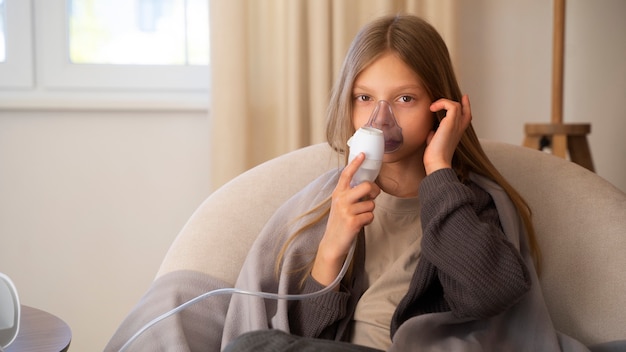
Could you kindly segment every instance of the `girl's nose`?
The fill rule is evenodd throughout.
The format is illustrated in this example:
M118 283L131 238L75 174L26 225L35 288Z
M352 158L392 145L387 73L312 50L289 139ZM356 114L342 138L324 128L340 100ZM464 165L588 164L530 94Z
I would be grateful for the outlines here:
M385 140L385 152L388 153L397 150L403 142L402 130L397 123L390 104L384 100L378 101L374 110L371 115L369 120L366 126L373 127L382 130Z
M367 125L381 129L395 126L397 123L390 104L384 100L379 100L373 112Z

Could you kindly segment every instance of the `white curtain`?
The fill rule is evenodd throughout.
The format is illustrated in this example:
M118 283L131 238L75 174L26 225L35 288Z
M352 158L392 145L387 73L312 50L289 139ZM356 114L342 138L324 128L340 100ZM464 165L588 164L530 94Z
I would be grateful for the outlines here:
M211 184L214 189L246 170L266 160L301 147L324 141L324 119L329 92L351 40L361 26L372 19L386 14L411 13L425 18L439 30L453 52L454 44L454 11L451 0L210 0L211 63L210 113L211 129Z

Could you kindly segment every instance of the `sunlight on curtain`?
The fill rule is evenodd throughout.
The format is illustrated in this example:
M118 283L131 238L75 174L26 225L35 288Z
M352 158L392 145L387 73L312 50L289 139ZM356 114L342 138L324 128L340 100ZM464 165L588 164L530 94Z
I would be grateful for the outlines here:
M269 159L304 146L324 141L325 110L331 87L350 43L360 27L376 17L397 13L412 13L423 17L434 25L450 45L454 40L454 13L451 0L345 0L341 1L321 0L212 0L210 4L212 38L211 125L211 144L212 186L216 188L247 169Z

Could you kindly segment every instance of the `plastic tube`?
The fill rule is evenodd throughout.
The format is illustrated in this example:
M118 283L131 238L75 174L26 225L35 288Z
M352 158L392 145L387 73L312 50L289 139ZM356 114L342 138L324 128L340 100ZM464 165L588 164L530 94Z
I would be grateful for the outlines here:
M312 298L322 295L330 291L339 284L345 275L348 269L354 253L356 245L356 240L352 244L342 267L339 273L333 282L324 288L318 291L306 294L284 294L250 291L234 288L225 288L209 291L194 298L184 303L157 317L146 324L133 335L127 341L120 349L119 352L123 352L141 335L150 328L165 319L181 311L186 308L207 298L218 295L227 294L238 294L254 296L268 299L283 300L300 300Z

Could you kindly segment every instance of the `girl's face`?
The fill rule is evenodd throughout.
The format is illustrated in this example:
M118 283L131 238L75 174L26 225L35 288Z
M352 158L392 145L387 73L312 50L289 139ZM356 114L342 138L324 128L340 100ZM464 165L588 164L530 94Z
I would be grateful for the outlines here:
M353 109L352 122L355 130L365 125L379 100L385 100L390 103L397 122L401 128L404 141L400 148L394 152L385 154L383 162L393 162L408 159L422 161L420 157L416 158L416 154L421 155L425 147L426 139L433 126L433 113L429 110L432 101L416 73L398 57L391 52L384 54L367 67L356 77L353 90Z

